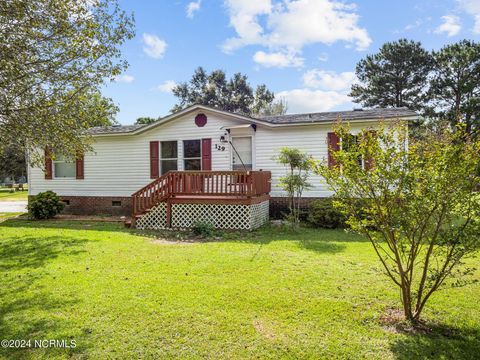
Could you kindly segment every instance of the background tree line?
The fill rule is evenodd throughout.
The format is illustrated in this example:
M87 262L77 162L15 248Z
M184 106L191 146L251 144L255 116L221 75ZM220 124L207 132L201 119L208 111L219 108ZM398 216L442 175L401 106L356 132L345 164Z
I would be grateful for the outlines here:
M173 89L173 94L177 98L177 102L171 110L171 112L177 112L192 105L199 104L209 106L226 111L238 113L249 116L257 116L282 115L286 113L288 107L286 101L282 99L275 99L274 93L264 84L259 85L255 88L250 85L247 75L240 73L235 73L229 80L224 71L220 69L216 69L209 73L202 67L198 67L194 72L190 80L176 85ZM136 124L150 124L158 119L150 117L141 117L136 120Z
M456 43L447 45L437 51L426 51L420 42L404 39L385 43L376 54L366 56L356 65L356 73L359 83L353 85L350 94L356 102L368 107L405 107L417 111L424 119L423 124L435 129L445 123L452 125L463 123L468 134L478 134L480 126L480 44L473 41L463 40Z

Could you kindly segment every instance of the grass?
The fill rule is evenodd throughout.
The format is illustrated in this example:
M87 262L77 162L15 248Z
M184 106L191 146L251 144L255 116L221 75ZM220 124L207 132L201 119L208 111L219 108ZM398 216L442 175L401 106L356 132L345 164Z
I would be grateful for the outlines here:
M12 218L22 214L24 213L4 213L0 212L0 221L5 220L9 218Z
M0 201L20 201L24 200L24 201L28 200L28 191L22 191L10 192L11 189L4 188L0 188Z
M398 332L380 321L386 312L399 307L397 291L383 275L370 245L363 238L337 230L302 230L299 234L277 229L265 229L252 233L235 234L207 242L171 242L156 239L153 233L143 233L125 229L117 223L51 221L37 222L20 219L10 219L0 223L0 339L75 339L77 347L69 349L2 349L0 355L6 358L204 358L325 358L424 359L475 358L480 352L480 286L476 284L440 292L434 296L425 314L426 319L439 325L440 331L430 334Z

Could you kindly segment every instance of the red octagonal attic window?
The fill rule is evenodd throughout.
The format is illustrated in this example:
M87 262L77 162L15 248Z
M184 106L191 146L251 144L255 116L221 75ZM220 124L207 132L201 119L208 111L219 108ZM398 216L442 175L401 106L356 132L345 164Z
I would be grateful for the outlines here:
M199 114L197 114L195 118L195 123L198 127L202 127L206 125L207 121L207 116L205 114L201 113Z

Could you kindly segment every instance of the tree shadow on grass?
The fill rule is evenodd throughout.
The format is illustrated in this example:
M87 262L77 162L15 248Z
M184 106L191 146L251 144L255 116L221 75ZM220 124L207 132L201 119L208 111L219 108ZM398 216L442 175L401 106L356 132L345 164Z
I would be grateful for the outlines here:
M0 271L6 271L27 268L37 268L42 266L47 262L58 257L60 255L76 255L85 251L80 247L89 240L79 239L73 239L63 236L53 236L37 238L38 237L11 237L9 242L4 242L0 241Z
M390 348L396 359L402 360L421 359L478 359L480 355L480 329L469 328L465 329L443 326L435 326L430 333L409 333L399 339L392 344Z
M323 230L318 231L314 229L308 229L292 230L288 228L269 227L265 227L254 231L241 231L224 233L220 238L216 239L215 238L207 239L210 242L233 242L259 245L258 254L264 246L276 241L285 241L295 243L299 248L320 253L328 253L333 254L343 251L347 247L336 239L341 239L339 231L334 231L324 230L328 233L323 233ZM328 234L336 234L332 239ZM344 243L347 240L343 239Z
M75 256L85 251L83 247L88 240L71 238L64 236L16 236L0 239L0 339L25 340L31 339L33 347L33 340L76 340L78 345L75 349L50 348L46 349L38 348L0 348L0 357L11 358L31 358L34 352L39 357L48 358L54 356L72 356L86 351L89 346L88 334L80 334L72 325L67 314L73 310L78 302L75 296L62 294L60 290L62 279L49 279L50 273L44 267L59 256ZM50 282L49 287L44 285Z
M86 230L103 231L115 231L127 233L132 231L132 230L125 228L122 222L85 220L59 220L55 219L43 220L31 220L25 217L13 218L2 221L0 221L0 228L25 228L30 229L34 228L45 229Z

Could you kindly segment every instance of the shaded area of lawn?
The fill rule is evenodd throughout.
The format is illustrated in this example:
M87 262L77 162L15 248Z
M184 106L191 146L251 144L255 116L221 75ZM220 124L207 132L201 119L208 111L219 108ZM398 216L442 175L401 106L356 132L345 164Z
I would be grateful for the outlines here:
M480 328L469 328L449 326L438 326L433 328L432 333L421 333L402 337L393 342L391 346L392 353L399 359L404 360L428 358L435 359L473 359L478 358L480 349Z
M378 319L387 310L398 306L398 293L384 276L369 243L362 238L344 231L303 229L298 234L279 228L262 229L252 233L228 233L219 238L195 242L172 241L175 235L124 229L121 224L77 221L32 221L12 219L0 222L0 277L3 283L0 289L0 338L33 339L75 339L78 345L75 349L0 350L0 356L24 358L58 357L135 358L181 357L186 358L382 358L474 358L480 350L479 340L480 318L477 305L480 301L480 285L442 291L433 298L425 317L444 327L432 334L411 334L393 331Z

